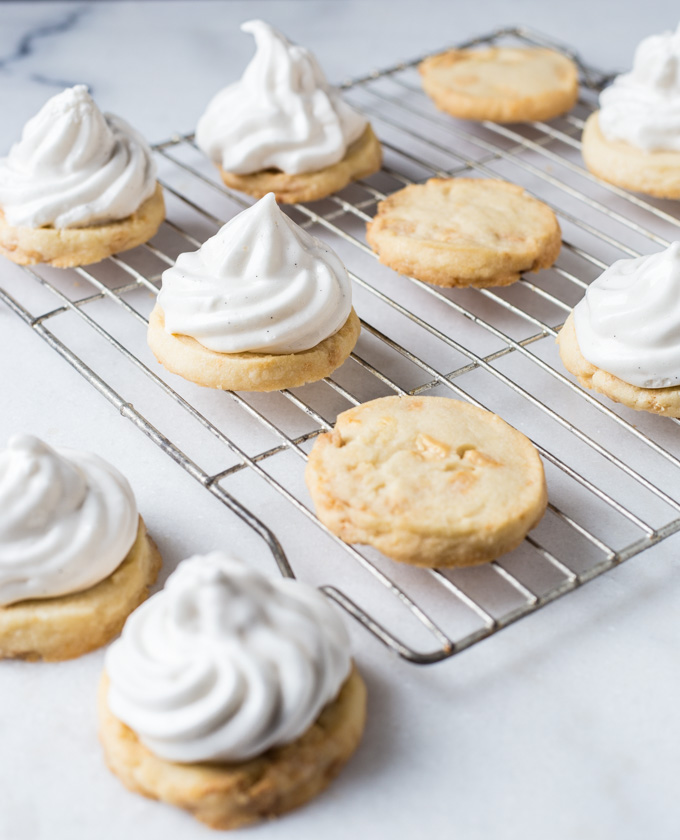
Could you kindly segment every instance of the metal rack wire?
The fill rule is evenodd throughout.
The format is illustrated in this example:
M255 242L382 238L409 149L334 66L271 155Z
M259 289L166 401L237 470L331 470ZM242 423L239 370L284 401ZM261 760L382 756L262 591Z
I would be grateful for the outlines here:
M417 664L436 662L457 653L680 530L680 450L676 420L635 414L580 388L561 369L553 337L590 280L614 259L660 248L676 236L680 223L670 202L650 201L603 184L583 169L579 152L579 134L598 90L609 77L585 65L569 50L525 29L507 29L459 46L505 42L552 46L574 57L581 70L583 96L572 113L556 120L516 126L461 123L437 112L419 87L416 66L424 57L344 83L346 97L369 116L386 149L383 170L323 201L290 209L291 216L335 246L350 270L364 332L350 361L323 382L272 395L205 392L158 369L145 345L145 328L163 270L181 251L194 248L251 201L223 186L188 134L154 146L169 209L168 219L152 243L94 266L59 272L47 268L17 269L23 282L0 287L0 298L138 428L266 541L282 573L290 576L303 555L324 553L324 569L316 574L340 579L321 588L391 650ZM316 436L331 428L338 412L372 397L394 394L445 394L495 411L532 438L545 461L551 501L545 519L516 551L484 567L454 571L400 567L371 550L347 546L323 528L312 513L301 479L307 451ZM364 239L364 225L378 201L401 186L435 176L463 174L506 178L522 185L555 209L564 231L563 251L555 266L505 289L445 290L396 274L378 264ZM286 552L274 533L285 532Z

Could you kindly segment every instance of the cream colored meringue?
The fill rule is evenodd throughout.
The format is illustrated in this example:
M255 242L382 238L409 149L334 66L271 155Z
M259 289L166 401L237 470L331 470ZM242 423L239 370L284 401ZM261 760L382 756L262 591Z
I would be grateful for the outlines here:
M142 136L120 117L101 113L84 85L76 85L51 98L24 127L21 140L12 147L8 156L0 160L0 205L8 223L14 226L69 228L89 226L126 218L154 193L156 181L156 168L148 145Z
M307 233L279 209L273 193L269 193L258 202L234 217L196 251L180 254L175 264L164 272L158 302L165 315L165 328L168 333L190 336L209 349L224 353L254 352L280 354L299 352L310 348L337 332L348 319L351 309L351 285L346 269L336 254L320 240Z
M10 439L7 450L0 452L0 607L27 599L54 597L88 589L110 575L123 561L133 544L138 530L138 513L133 493L126 479L111 465L94 454L66 449L54 449L34 436L20 435Z
M224 553L215 552L183 561L167 581L165 589L148 600L128 618L120 639L111 646L105 662L110 681L108 700L112 713L136 732L141 741L160 758L182 763L243 761L298 738L312 725L325 705L335 699L351 668L348 636L339 615L319 591L293 580L270 580Z
M636 49L632 71L617 77L612 85L604 90L600 96L599 124L604 137L609 140L623 140L638 148L648 151L680 151L680 25L674 33L670 31L645 38Z
M362 135L368 121L343 101L339 93L329 85L314 56L305 48L292 44L270 25L259 19L243 23L241 30L255 35L257 51L240 80L215 95L197 125L196 142L205 153L228 172L245 174L272 168L291 174L309 173L333 165L344 157L348 146Z
M574 320L577 339L582 355L592 364L634 386L656 389L680 385L680 242L675 242L666 250L652 255L617 261L589 285L584 297L574 308Z

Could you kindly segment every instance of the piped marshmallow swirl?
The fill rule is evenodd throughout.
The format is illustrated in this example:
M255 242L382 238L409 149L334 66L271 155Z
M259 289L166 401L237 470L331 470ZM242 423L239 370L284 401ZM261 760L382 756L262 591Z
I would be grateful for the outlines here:
M346 269L335 253L320 240L307 233L278 208L274 195L270 193L227 223L197 251L180 254L175 264L164 272L158 302L164 313L166 332L192 337L209 349L224 353L253 352L280 354L299 352L311 348L339 330L351 312L351 285Z
M51 98L24 127L21 140L12 147L8 156L0 160L0 205L9 224L16 226L70 228L96 225L125 218L138 209L155 191L156 169L148 143L126 121L112 114L102 114L84 85L76 85Z
M364 118L343 101L339 93L329 85L314 56L305 48L292 44L270 25L259 19L242 24L241 30L254 34L257 51L240 80L216 94L197 124L196 143L209 157L229 172L245 174L272 168L291 174L313 172L332 165L344 157L348 146L362 134L367 124Z
M181 763L243 761L298 738L312 725L325 705L335 699L351 667L347 633L340 618L323 595L311 587L291 580L270 580L219 551L185 560L168 579L165 589L148 600L128 618L121 637L107 653L106 669L110 678L109 705L114 715L134 730L145 745L159 757Z
M666 250L652 255L617 261L589 286L584 297L574 309L575 330L581 354L592 364L634 386L656 389L680 385L680 242L675 242Z
M610 140L623 140L645 151L680 151L680 25L675 33L669 32L645 38L637 47L632 71L617 77L612 85L604 90L600 96L599 125L604 136Z
M138 513L133 493L126 479L112 466L94 454L64 449L55 450L34 436L22 435L11 438L7 450L0 452L0 606L35 598L50 598L87 589L109 576L123 561L133 544L138 530Z

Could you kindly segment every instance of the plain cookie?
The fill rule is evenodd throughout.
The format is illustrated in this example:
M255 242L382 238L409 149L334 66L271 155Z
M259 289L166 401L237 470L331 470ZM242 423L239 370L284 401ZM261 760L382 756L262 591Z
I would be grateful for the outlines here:
M157 231L165 216L165 209L162 187L157 183L155 193L132 214L124 219L100 225L76 228L58 228L50 227L34 228L23 226L16 227L8 224L0 209L0 254L21 265L47 263L55 267L68 268L96 263L114 254L131 249L148 241Z
M126 557L114 572L94 586L84 591L47 599L31 599L0 607L0 658L18 658L30 660L60 661L77 657L103 646L119 634L128 615L148 597L150 587L155 581L161 566L161 557L155 544L147 532L143 521L140 516L136 540Z
M392 397L374 400L339 414L334 430L317 438L308 460L305 477L319 519L344 542L370 544L393 559L419 566L468 566L488 561L517 547L542 516L548 501L542 461L532 443L498 416L458 400L435 397Z
M578 99L578 71L575 63L565 56L552 50L541 48L494 47L480 50L453 50L428 58L419 65L423 87L439 109L459 118L475 120L488 120L501 123L550 119L571 109Z
M568 371L574 375L582 386L605 395L614 401L634 409L672 417L680 417L680 386L656 389L644 388L632 385L590 363L582 354L578 342L574 322L573 314L570 314L558 335L557 340L562 361Z
M301 737L289 744L273 748L258 758L236 764L177 764L157 757L142 744L133 731L111 714L107 701L108 680L105 674L100 684L99 702L100 737L109 769L131 790L190 811L198 820L216 829L232 829L285 813L303 804L323 790L339 772L357 748L364 728L366 707L366 688L355 666L334 701L326 706L316 721Z
M519 186L501 180L460 178L436 179L408 186L379 202L375 218L367 226L367 240L382 262L397 271L440 286L504 286L516 281L522 272L536 271L554 264L561 248L561 231L555 215L549 207L529 195Z
M661 198L680 199L680 152L668 151L648 151L637 148L622 140L609 140L603 135L599 123L599 110L590 116L586 122L582 138L582 154L588 170L600 178L619 187Z
M343 159L332 165L318 171L299 174L287 174L281 171L270 169L243 175L228 172L219 167L223 182L229 187L251 195L259 199L270 192L274 192L278 203L294 203L318 200L340 190L352 181L365 177L379 170L382 163L382 148L370 125L368 124L362 135L350 145Z

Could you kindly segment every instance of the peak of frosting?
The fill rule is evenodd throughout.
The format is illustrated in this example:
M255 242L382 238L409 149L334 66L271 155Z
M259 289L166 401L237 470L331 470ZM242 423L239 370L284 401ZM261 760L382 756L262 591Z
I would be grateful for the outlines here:
M574 321L578 343L583 356L593 364L632 385L645 388L662 388L680 385L680 242L675 242L662 252L637 258L617 261L589 286L584 297L574 309Z
M348 146L362 135L367 123L364 118L343 101L338 91L329 85L316 59L309 50L291 43L279 32L263 20L251 20L240 28L256 37L256 53L239 81L220 91L211 101L197 125L196 140L201 149L228 172L244 174L272 168L291 174L313 172L334 164L343 158Z
M138 514L133 494L125 478L112 466L93 454L53 448L34 436L22 435L10 439L7 449L0 453L0 606L32 598L50 598L87 589L111 574L125 558L135 539L138 526Z
M642 40L635 51L633 69L628 73L618 76L610 86L601 93L599 121L602 132L610 140L623 140L641 149L648 151L667 150L680 152L680 25L677 30L650 36Z
M119 117L101 112L84 85L76 85L51 98L24 126L21 140L12 147L8 156L0 160L0 204L9 223L16 226L40 227L50 225L59 228L79 227L103 223L127 217L152 195L155 189L156 169L147 143L130 125Z
M180 254L174 266L164 271L158 301L164 313L166 331L190 336L209 349L225 353L254 352L280 354L299 352L311 348L339 330L351 312L351 284L344 265L332 249L297 225L279 207L271 193L232 219L196 251Z
M223 553L215 552L183 561L167 581L165 589L148 600L129 617L120 639L110 647L105 664L110 679L109 702L112 713L136 732L142 742L158 756L175 762L243 761L263 753L271 747L293 741L309 728L326 704L334 700L350 670L349 642L343 623L326 598L315 589L291 580L270 580Z

